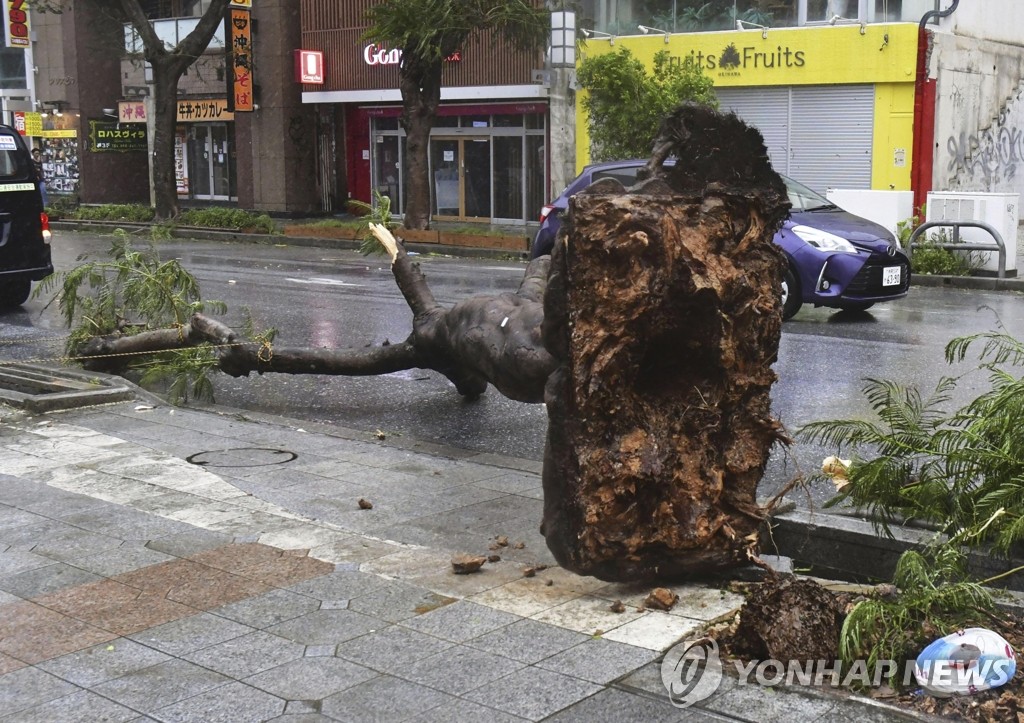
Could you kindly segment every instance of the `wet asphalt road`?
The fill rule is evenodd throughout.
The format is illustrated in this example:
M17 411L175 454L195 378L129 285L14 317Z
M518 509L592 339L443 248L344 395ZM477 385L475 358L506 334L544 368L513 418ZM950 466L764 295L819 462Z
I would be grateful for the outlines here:
M885 378L930 391L941 376L964 373L975 365L947 366L942 352L949 339L1002 326L1010 333L1024 339L1024 306L1018 293L913 287L907 299L856 314L806 307L784 326L773 396L773 411L790 432L813 420L869 416L870 410L860 391L865 377ZM226 301L228 309L221 321L239 328L249 308L258 328L278 328L277 344L284 346L356 347L406 338L412 318L383 257L365 257L347 250L177 240L159 242L161 257L178 257L199 280L204 298ZM354 378L275 375L237 379L218 375L215 389L218 404L361 429L536 460L543 455L546 416L543 406L508 401L491 389L476 402L464 402L444 378L430 371L413 370L384 376ZM526 265L521 262L424 256L419 259L435 297L445 306L469 296L515 290ZM59 356L64 332L55 304L44 310L43 300L32 300L21 310L0 315L0 359L52 359ZM768 496L799 471L812 472L829 451L802 444L774 453L760 492ZM82 252L95 258L109 247L110 237L61 231L55 238L55 266L70 269ZM983 387L984 377L975 371L959 385L956 400L967 401ZM793 492L795 502L820 504L832 494L830 489L814 488L809 495Z

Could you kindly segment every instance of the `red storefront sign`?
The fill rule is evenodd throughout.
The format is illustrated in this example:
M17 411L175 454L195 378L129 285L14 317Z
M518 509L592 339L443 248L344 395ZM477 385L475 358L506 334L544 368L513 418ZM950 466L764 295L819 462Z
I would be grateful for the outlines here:
M306 50L294 50L295 66L295 77L297 82L305 84L324 84L324 66L323 53L320 51Z

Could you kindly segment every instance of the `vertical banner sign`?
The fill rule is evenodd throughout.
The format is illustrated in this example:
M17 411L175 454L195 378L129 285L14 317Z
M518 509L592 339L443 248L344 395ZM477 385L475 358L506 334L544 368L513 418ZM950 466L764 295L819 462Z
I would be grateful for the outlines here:
M227 26L225 35L229 40L227 48L227 61L229 72L225 73L228 83L228 110L234 112L254 111L253 82L253 59L251 39L250 14L247 10L233 8L229 8L227 18Z
M4 20L6 47L24 49L30 48L30 25L26 0L4 0L5 15Z

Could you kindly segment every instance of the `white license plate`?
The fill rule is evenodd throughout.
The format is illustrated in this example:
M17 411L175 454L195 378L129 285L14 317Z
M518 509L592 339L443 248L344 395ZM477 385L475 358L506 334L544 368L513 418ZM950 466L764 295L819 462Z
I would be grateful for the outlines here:
M882 285L887 287L899 285L901 280L901 266L883 267Z

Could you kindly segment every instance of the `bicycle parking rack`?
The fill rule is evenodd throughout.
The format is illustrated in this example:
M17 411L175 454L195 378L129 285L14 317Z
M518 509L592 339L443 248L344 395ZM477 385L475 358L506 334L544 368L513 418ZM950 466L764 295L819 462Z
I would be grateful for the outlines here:
M980 221L930 221L922 224L915 229L911 235L907 245L913 256L913 247L927 245L952 250L987 251L998 251L998 262L997 277L1001 279L1006 278L1006 250L1005 243L998 231L988 223ZM916 244L915 241L927 230L936 227L952 227L952 242L938 243ZM996 242L993 244L985 244L961 242L959 231L961 227L972 227L979 228L989 233Z

